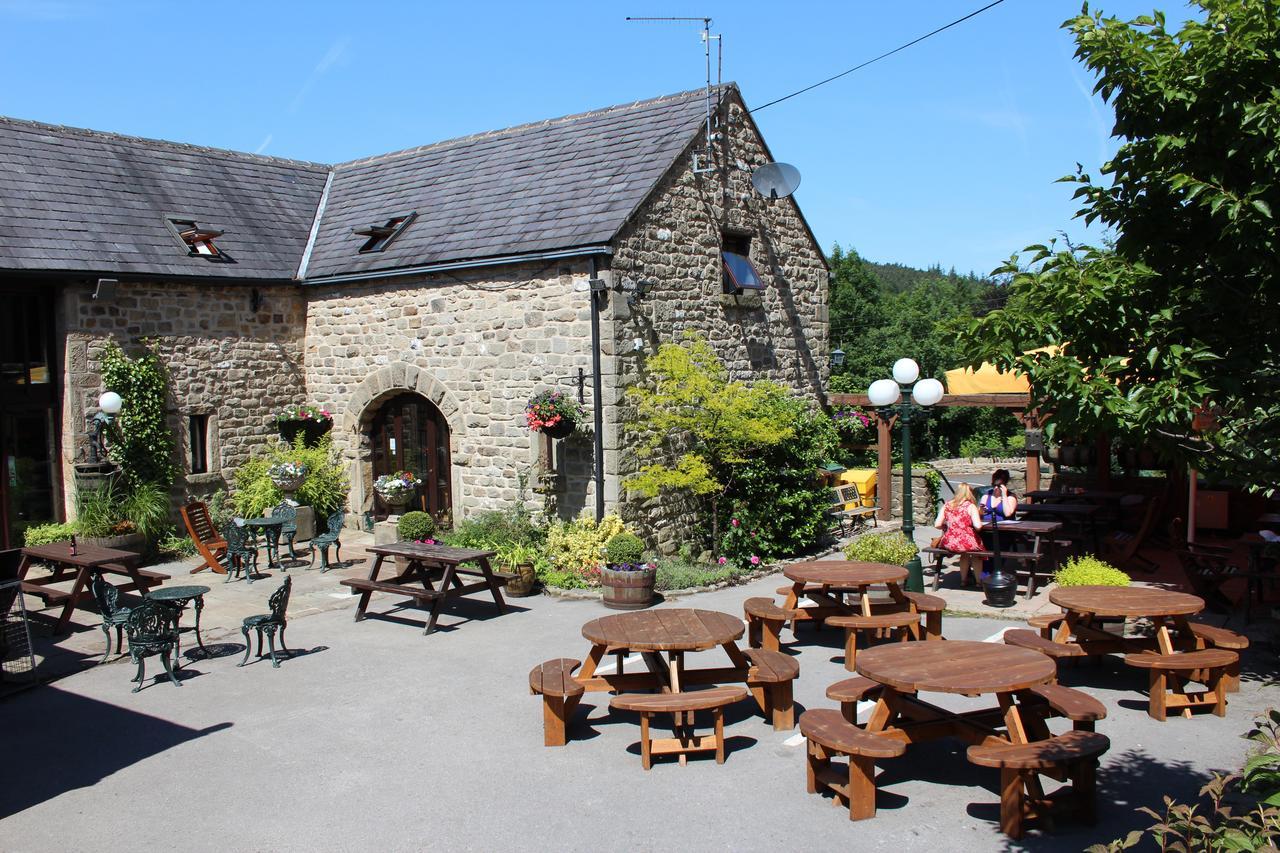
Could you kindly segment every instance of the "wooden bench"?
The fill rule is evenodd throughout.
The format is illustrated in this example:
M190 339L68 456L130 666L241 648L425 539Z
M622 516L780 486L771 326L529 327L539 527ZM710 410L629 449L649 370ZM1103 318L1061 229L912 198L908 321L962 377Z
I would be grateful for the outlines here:
M796 659L779 651L747 648L743 653L752 663L746 683L763 715L771 720L774 730L789 730L795 727L793 683L799 674L799 664Z
M840 712L833 709L807 710L800 718L800 729L807 741L807 791L813 795L825 787L848 806L850 820L860 820L874 817L876 812L875 760L902 756L906 745L900 741L870 733L849 722ZM847 756L849 760L847 774L843 774L831 765L831 756Z
M744 601L744 611L748 627L748 641L751 648L763 648L774 651L780 650L780 637L782 629L791 617L790 612L777 606L771 598L763 597L753 597Z
M413 598L422 601L429 601L434 600L442 596L443 592L439 590L416 589L402 584L368 580L361 578L345 578L339 583L352 589L353 593L362 592L385 592ZM362 613L357 613L356 621L360 621L363 617Z
M1196 649L1211 648L1218 648L1241 652L1250 646L1249 638L1228 629L1197 622L1189 622L1189 627L1196 640ZM1226 668L1225 676L1225 690L1230 693L1239 691L1240 677L1240 664L1238 658L1236 663Z
M828 617L826 621L829 626L843 628L846 632L845 655L845 669L855 672L858 634L865 631L883 635L894 635L901 643L921 637L920 620L920 613L904 612L884 613L868 616L852 614Z
M942 640L942 616L946 606L946 602L943 598L920 592L905 591L904 594L915 607L916 611L925 616L925 638L929 640Z
M1182 717L1191 718L1193 710L1208 707L1220 718L1226 714L1226 669L1238 665L1239 655L1234 651L1216 648L1169 654L1147 652L1125 655L1125 664L1150 670L1149 716L1160 721L1166 720L1168 709L1181 709ZM1202 683L1207 688L1202 691L1187 692L1186 683L1192 681Z
M1110 743L1106 736L1090 731L1072 731L1047 739L1024 744L999 744L970 746L967 752L969 761L977 765L998 768L1001 772L1000 818L1002 831L1012 839L1020 839L1024 832L1024 820L1047 817L1058 811L1072 811L1085 823L1092 825L1096 819L1096 769L1099 757L1109 749ZM1039 773L1061 780L1070 779L1070 784L1046 797L1041 786Z
M106 563L96 567L96 571L127 576L137 576L140 580L117 586L119 592L137 592L144 593L170 579L170 575L152 570L137 568L132 569L120 563ZM47 606L65 604L72 595L72 591L53 588L49 583L72 579L72 575L57 575L52 578L42 578L31 581L23 581L21 585L22 592L42 599Z
M581 662L573 659L554 659L535 666L529 675L530 694L543 696L544 718L544 746L564 746L567 741L567 723L585 691L584 686L573 679L572 673L581 666Z
M640 716L642 765L645 770L651 769L653 755L679 754L682 764L687 753L714 751L717 764L724 764L724 707L746 698L747 692L744 688L735 686L721 686L699 691L655 694L623 694L612 697L610 708L637 712ZM652 739L650 732L650 721L654 713L670 713L675 715L674 737L669 739ZM714 719L714 734L710 736L693 734L693 713L706 710L712 711Z
M1029 626L1039 631L1041 637L1047 640L1051 640L1053 632L1065 618L1065 614L1061 612L1056 613L1051 613L1039 614L1031 617L1026 620Z
M1043 560L1044 555L1038 551L1002 551L1000 553L1001 559L1015 562L1020 565L1014 570L1019 574L1028 576L1026 598L1031 598L1034 593L1037 580L1042 576L1047 578L1049 573L1037 573L1036 566ZM984 560L991 559L995 556L994 552L987 550L979 550L964 552L958 552L936 547L919 548L919 554L932 556L934 560L932 564L934 572L931 590L936 592L940 587L943 571L943 560L948 557L962 555L980 558Z
M857 724L857 704L862 701L877 701L883 688L881 684L863 676L856 676L835 683L829 686L826 691L826 698L840 702L842 715L849 723Z
M1006 644L1012 645L1037 651L1055 659L1079 657L1085 657L1086 653L1082 647L1075 643L1059 643L1044 637L1034 631L1027 629L1015 629L1004 632L1003 639Z
M1056 684L1042 684L1030 688L1019 694L1019 701L1033 707L1040 706L1043 712L1047 710L1050 715L1060 716L1072 721L1074 729L1080 731L1094 731L1096 721L1107 718L1106 706L1095 698L1079 690Z

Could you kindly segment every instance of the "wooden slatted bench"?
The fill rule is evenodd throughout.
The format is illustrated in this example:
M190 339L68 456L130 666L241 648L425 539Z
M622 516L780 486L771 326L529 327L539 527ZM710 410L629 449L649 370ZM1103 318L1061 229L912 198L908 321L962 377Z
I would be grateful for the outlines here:
M917 611L925 616L925 625L926 639L933 640L942 640L942 616L946 606L946 602L943 598L920 592L905 591L904 594L914 605Z
M840 702L842 715L849 723L857 724L857 704L861 701L870 701L877 700L883 688L881 684L863 676L857 676L834 683L826 689L826 698Z
M1041 637L1047 640L1051 640L1053 631L1065 618L1065 614L1061 612L1056 613L1050 613L1038 614L1027 619L1027 623L1030 627L1039 631Z
M849 671L856 671L857 635L863 631L896 635L897 640L903 642L920 636L920 614L911 612L896 612L866 616L853 614L828 617L826 621L829 626L845 629L846 635L844 667Z
M876 812L875 760L902 756L906 745L900 741L870 733L849 722L840 712L833 709L807 710L800 718L800 727L807 743L807 762L806 769L807 791L812 794L826 788L849 807L850 820L860 820L874 817ZM849 760L847 775L831 765L832 756L847 756Z
M1160 721L1166 720L1168 709L1180 709L1183 717L1190 718L1193 710L1208 707L1216 716L1225 717L1227 705L1225 675L1227 668L1238 664L1239 656L1235 651L1224 649L1204 649L1195 651L1166 654L1148 652L1125 655L1125 664L1150 670L1149 716ZM1204 691L1187 692L1186 684L1193 681L1206 685Z
M1000 818L1002 831L1015 841L1023 836L1025 820L1048 816L1058 811L1072 811L1085 823L1092 825L1096 818L1096 769L1099 757L1110 748L1109 738L1096 732L1072 731L1047 739L1024 744L971 745L967 752L969 761L977 765L998 768L1001 772ZM1070 785L1045 797L1037 774L1070 780Z
M385 592L416 599L420 602L431 601L441 597L444 593L439 590L415 589L402 584L368 580L361 578L345 578L339 583L352 589L353 594L365 592ZM355 621L361 621L364 617L363 613L357 612Z
M1056 684L1042 684L1030 688L1019 695L1020 701L1032 706L1041 705L1055 715L1065 717L1073 722L1073 729L1081 731L1094 731L1096 721L1107 718L1106 706L1095 698L1079 690Z
M53 588L43 584L29 581L21 581L21 592L41 598L49 606L64 604L71 596L71 592Z
M564 746L567 741L567 723L585 691L584 686L573 679L572 673L581 666L581 662L574 659L554 659L535 666L529 675L530 694L543 696L544 718L544 746Z
M612 697L609 704L612 709L635 711L640 714L642 767L646 770L651 769L653 755L679 754L682 764L687 753L714 751L717 764L723 764L725 759L724 736L724 707L746 698L747 690L737 686L722 686L699 691L655 694L623 694ZM675 715L674 737L669 739L655 739L650 736L650 720L655 713L670 713ZM697 735L693 733L693 713L707 710L712 711L714 722L714 735Z
M1079 657L1087 656L1084 650L1078 643L1059 643L1043 637L1030 629L1015 629L1004 632L1003 640L1007 644L1038 651L1055 659Z
M752 664L747 677L747 686L764 716L771 720L774 730L789 730L795 727L793 683L800 673L799 661L779 651L747 648L743 652Z
M1045 556L1037 551L1011 551L1001 550L1000 555L1002 560L1012 561L1020 564L1016 571L1020 574L1029 576L1027 587L1027 599L1033 595L1037 577L1035 567ZM932 556L934 573L931 591L937 591L940 587L943 571L943 561L946 557L963 555L984 559L992 559L995 555L993 551L981 550L958 552L936 547L919 548L919 553Z
M1250 643L1249 638L1228 629L1197 622L1188 622L1190 629L1195 638L1197 648L1220 648L1240 652L1249 647ZM1236 663L1227 667L1225 674L1225 692L1238 692L1240 680L1240 664L1238 658Z
M781 641L780 637L782 629L791 617L790 612L778 606L770 597L753 597L744 601L744 611L748 627L748 641L751 648L763 648L775 651L780 650Z

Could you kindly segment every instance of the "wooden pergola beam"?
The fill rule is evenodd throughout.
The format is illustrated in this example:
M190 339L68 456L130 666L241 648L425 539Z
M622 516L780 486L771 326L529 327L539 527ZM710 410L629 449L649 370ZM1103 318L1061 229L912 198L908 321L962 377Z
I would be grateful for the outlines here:
M992 393L984 394L945 395L936 405L940 407L980 407L985 406L1025 410L1031 407L1030 395L1022 393ZM866 394L829 394L828 399L832 406L853 406L874 408Z

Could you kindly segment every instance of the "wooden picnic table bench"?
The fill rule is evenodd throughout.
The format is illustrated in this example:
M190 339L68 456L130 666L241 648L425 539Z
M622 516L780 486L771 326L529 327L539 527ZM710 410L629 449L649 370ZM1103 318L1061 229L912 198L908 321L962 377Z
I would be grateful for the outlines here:
M411 598L420 603L433 603L423 634L433 633L446 600L481 590L489 590L500 613L507 611L500 589L514 576L492 570L488 560L497 552L455 548L412 542L401 542L392 544L371 546L366 550L376 556L367 579L347 578L340 582L361 596L354 618L360 622L365 616L369 600L374 592L387 593ZM398 557L407 561L407 567L395 577L379 580L379 574L387 557ZM478 581L468 584L463 582L462 576L479 577Z
M88 609L92 598L89 587L93 574L104 572L129 576L132 582L118 587L121 592L135 591L144 592L171 578L167 574L138 568L137 564L142 558L137 553L85 544L77 545L75 554L71 554L71 543L67 541L41 546L24 547L18 571L22 592L41 598L50 605L63 605L53 630L55 634L66 633L73 611L77 608ZM51 575L29 580L27 575L31 566L38 562L51 566ZM70 590L56 589L50 585L72 580Z

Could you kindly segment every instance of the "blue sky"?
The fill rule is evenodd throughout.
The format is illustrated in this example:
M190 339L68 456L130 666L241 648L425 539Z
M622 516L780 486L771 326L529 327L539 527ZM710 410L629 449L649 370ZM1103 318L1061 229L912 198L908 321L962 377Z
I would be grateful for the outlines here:
M699 87L704 83L703 54L696 24L626 23L625 15L709 15L724 39L724 79L738 81L749 105L759 105L861 62L985 5L985 0L901 0L897 2L787 3L652 0L540 3L227 2L212 5L94 0L0 0L0 114L322 162L335 162L501 127ZM798 166L804 178L797 198L825 249L838 242L873 260L987 272L1016 250L1064 231L1081 238L1070 186L1053 182L1080 163L1094 172L1113 150L1110 109L1090 95L1094 79L1071 57L1075 46L1058 24L1081 9L1079 0L1007 0L976 18L857 73L755 114L775 157ZM1092 5L1125 19L1152 11L1154 0L1099 0ZM1174 22L1187 16L1183 4L1156 0Z

